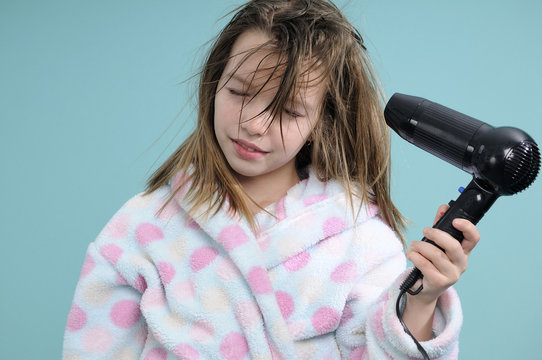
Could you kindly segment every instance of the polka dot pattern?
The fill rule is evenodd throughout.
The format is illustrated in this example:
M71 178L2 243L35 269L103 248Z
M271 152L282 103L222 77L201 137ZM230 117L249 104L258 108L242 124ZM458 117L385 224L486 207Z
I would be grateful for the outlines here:
M255 294L264 294L272 292L272 286L268 275L266 270L260 267L253 267L248 274L248 280L251 288Z
M123 250L118 246L114 244L108 244L106 245L105 245L100 248L100 252L110 263L115 264L117 263L123 252Z
M323 226L323 232L325 237L328 237L333 236L343 231L344 231L346 226L344 221L340 218L336 217L332 217L325 221L324 225Z
M112 323L121 328L129 328L135 325L140 319L141 313L138 302L134 301L123 300L116 303L113 307L110 314L111 319Z
M307 265L310 260L310 255L307 250L302 252L290 258L283 263L283 265L287 270L292 272L301 270L302 269Z
M163 239L164 235L161 229L157 226L150 223L141 223L136 229L136 238L139 244L143 246L149 245L151 243Z
M352 261L348 261L337 266L331 275L331 280L337 283L345 283L354 282L357 278L358 274L357 269L357 265Z
M91 254L87 254L85 258L80 276L81 279L91 273L95 266L95 263L93 259L90 255Z
M312 324L317 333L322 334L329 332L334 329L339 322L340 316L337 311L330 307L321 307L314 313L311 319Z
M277 302L279 306L279 308L284 319L288 319L291 315L294 310L294 302L291 296L287 293L283 291L278 291L275 293Z
M112 219L106 226L104 230L105 234L110 237L116 239L120 239L124 238L127 234L129 227L131 219L129 215L125 214L119 214Z
M214 328L211 322L206 320L200 320L193 325L190 330L190 336L197 342L202 343L210 341L214 335Z
M68 315L67 328L68 331L77 331L81 329L86 325L87 319L86 313L80 307L75 304L73 304Z
M159 262L157 266L162 283L166 286L168 285L175 276L176 272L175 268L171 263L167 262Z
M145 357L144 360L167 360L167 352L165 349L159 348L154 348L150 350Z
M244 232L242 228L237 225L228 226L221 231L218 236L218 241L224 248L228 252L233 250L238 247L244 244L248 241L248 235Z
M174 354L182 360L198 360L200 357L198 351L191 346L187 344L181 344L176 346L174 350Z
M248 354L248 346L247 342L245 338L242 334L237 332L233 332L227 336L221 343L220 348L220 352L225 359L230 360L241 360L246 358Z
M209 246L205 246L195 250L190 257L190 266L192 270L196 272L201 270L211 263L218 255L218 250L214 248Z
M220 209L215 216L200 219L195 213L196 222L187 214L183 196L176 198L159 215L155 211L163 205L170 189L166 186L149 195L133 201L115 215L93 245L84 261L76 296L69 313L66 328L66 343L77 346L97 358L164 360L169 358L190 359L222 358L228 360L257 359L288 359L296 356L324 360L338 357L336 342L346 337L349 344L366 344L357 324L368 326L367 334L376 334L377 347L389 341L388 336L401 336L402 332L394 328L388 333L384 310L363 308L371 317L365 325L354 303L370 301L377 291L360 285L359 280L380 245L374 245L375 241L391 244L386 234L391 233L381 221L364 218L366 210L360 212L360 225L355 234L347 229L358 226L344 211L345 198L334 190L338 186L325 184L320 188L309 178L287 194L282 200L268 208L276 217L261 216L261 226L255 233L249 231L245 220L237 214ZM373 351L363 346L341 355L351 359L366 357ZM445 298L441 305L453 312L454 298ZM381 227L367 232L366 224L377 223ZM387 246L387 253L376 257L390 259L391 249ZM333 331L342 326L348 327L335 335ZM380 297L380 302L387 304L387 297ZM135 349L143 349L143 353L135 353ZM72 348L65 352L69 358Z

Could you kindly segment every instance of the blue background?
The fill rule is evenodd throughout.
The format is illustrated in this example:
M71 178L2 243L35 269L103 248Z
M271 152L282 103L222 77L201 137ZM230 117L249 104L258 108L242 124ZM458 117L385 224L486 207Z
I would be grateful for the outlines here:
M237 1L70 1L66 0L32 1L0 0L0 132L1 180L0 357L6 359L60 359L63 331L86 248L117 209L131 196L143 190L146 178L184 138L193 127L194 117L190 92L207 43L227 21L220 18L241 3ZM337 2L363 34L388 97L396 91L425 97L497 126L509 125L521 128L542 144L541 68L542 2L534 0L496 1L386 1L366 0ZM541 178L530 189L518 195L499 199L479 225L483 239L471 257L470 266L457 287L463 301L465 320L461 338L461 359L539 358L540 324L542 320L540 268L541 237L537 231L542 219L538 203L542 198ZM457 196L457 187L469 183L471 176L393 136L393 194L398 206L413 221L407 236L411 240L419 240L422 227L431 224L437 206Z

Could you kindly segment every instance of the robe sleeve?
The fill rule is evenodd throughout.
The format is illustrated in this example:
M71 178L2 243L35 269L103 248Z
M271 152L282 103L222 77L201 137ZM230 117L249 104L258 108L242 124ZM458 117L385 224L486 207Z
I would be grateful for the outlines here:
M117 271L114 264L118 262L122 249L113 244L106 244L101 246L94 242L89 245L83 267L68 317L64 338L63 351L63 360L74 359L138 358L142 351L147 332L146 324L141 314L140 307L141 293L145 286L143 278L135 276L130 282Z
M360 260L361 265L365 264L365 271L352 291L346 304L340 324L336 332L336 339L343 359L417 359L422 357L414 342L404 331L397 317L395 308L401 282L412 269L405 269L406 263L402 245L389 227L377 218L370 220L358 230L357 239L366 247ZM431 359L456 359L458 350L458 338L462 322L462 315L460 301L454 289L450 288L439 297L433 323L433 339L421 343Z

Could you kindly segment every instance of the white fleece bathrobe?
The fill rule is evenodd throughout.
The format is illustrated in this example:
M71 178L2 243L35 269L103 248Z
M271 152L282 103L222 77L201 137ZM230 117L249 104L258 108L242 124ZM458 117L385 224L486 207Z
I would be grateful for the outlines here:
M162 212L158 212L181 178L180 174L168 185L147 196L137 195L121 208L89 247L68 319L64 342L64 359L246 359L406 359L420 357L414 343L404 332L395 314L395 305L400 280L404 276L406 263L401 243L379 216L375 205L363 206L357 217L351 213L344 190L337 182L321 183L310 169L308 178L291 188L286 196L268 208L276 217L261 212L257 217L261 229L256 236L244 220L222 208L214 217L189 216L183 190ZM440 297L434 323L435 338L422 344L433 359L457 359L459 331L462 319L460 303L454 289L449 289Z

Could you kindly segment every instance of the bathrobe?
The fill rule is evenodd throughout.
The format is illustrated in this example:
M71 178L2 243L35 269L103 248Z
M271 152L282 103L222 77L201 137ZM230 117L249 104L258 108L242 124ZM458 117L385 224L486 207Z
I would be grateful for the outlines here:
M398 359L421 358L414 343L403 330L394 311L401 281L408 273L402 244L380 216L377 205L353 203L353 211L344 188L335 181L320 182L310 168L307 178L292 187L282 199L257 215L258 229L254 232L243 218L229 210L227 203L213 216L205 216L200 212L190 212L185 196L186 186L163 208L172 192L184 178L181 172L168 184L148 195L140 194L132 198L117 212L88 249L66 325L63 353L63 359L227 359ZM451 288L440 296L434 318L432 339L422 343L432 359L457 359L459 332L462 320L461 307L455 290Z

